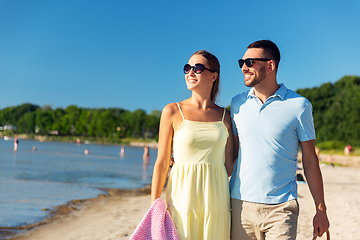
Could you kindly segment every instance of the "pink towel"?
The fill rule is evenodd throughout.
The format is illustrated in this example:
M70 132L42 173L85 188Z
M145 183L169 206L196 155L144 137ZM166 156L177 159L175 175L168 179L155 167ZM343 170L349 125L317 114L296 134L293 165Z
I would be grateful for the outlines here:
M132 235L129 240L179 240L176 230L175 226L167 209L167 205L165 200L158 198L153 203L142 219Z

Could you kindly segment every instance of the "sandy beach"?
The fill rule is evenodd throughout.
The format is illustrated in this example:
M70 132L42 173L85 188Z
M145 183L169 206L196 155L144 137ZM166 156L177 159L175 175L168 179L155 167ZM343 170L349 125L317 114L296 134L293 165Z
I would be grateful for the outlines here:
M25 231L23 233L12 238L12 240L117 240L128 239L142 218L149 206L150 201L149 188L138 191L124 191L118 190L110 191L108 195L85 201L68 204L67 209L70 209L69 213L58 214L55 218L41 225ZM332 167L328 165L322 165L322 172L324 180L326 204L331 225L330 227L331 239L360 239L360 233L356 232L360 221L360 157L341 157L333 156L335 162L344 164L347 167ZM315 212L314 204L306 183L299 183L299 197L300 211L297 240L312 239L312 219ZM321 156L322 159L327 156Z

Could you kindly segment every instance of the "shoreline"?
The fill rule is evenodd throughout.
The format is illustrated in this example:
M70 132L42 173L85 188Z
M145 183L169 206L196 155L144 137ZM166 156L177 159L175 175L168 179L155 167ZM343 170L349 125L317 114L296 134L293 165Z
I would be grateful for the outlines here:
M117 140L98 139L89 137L86 138L82 137L57 136L45 136L35 135L32 137L26 134L19 134L18 137L19 140L32 140L42 142L56 142L73 143L77 144L77 140L79 137L80 141L79 145L80 144L88 145L89 144L106 145L125 146L142 147L147 146L151 148L157 148L158 144L154 139L142 139L128 138ZM3 139L6 141L13 141L13 136L12 139L8 140Z
M21 240L45 240L49 239L62 240L70 239L85 240L105 239L109 240L114 239L128 239L138 224L149 207L150 199L150 186L133 190L111 189L101 189L107 194L99 194L96 198L76 200L72 200L63 205L55 207L55 211L49 213L49 217L38 223L24 226L7 228L5 227L0 227L0 239ZM323 173L325 195L328 212L331 225L330 232L333 239L355 239L357 235L356 225L360 220L360 157L344 156L337 156L333 156L335 167L327 164L321 164L322 175ZM298 199L300 207L298 234L298 239L311 239L312 235L312 218L315 213L315 207L306 182L304 183L298 183ZM326 153L319 156L323 160L327 158ZM335 164L340 164L343 166L339 166Z
M115 191L115 195L99 198L94 201L85 201L82 206L78 211L73 211L48 224L42 225L8 239L12 240L94 240L128 240L135 229L150 206L150 195L145 192L138 195L130 194L126 196L127 192ZM323 166L322 170L324 181L324 186L327 211L330 222L330 229L331 239L358 239L357 225L360 220L360 168L338 167ZM300 211L298 223L297 238L298 240L312 239L312 222L315 212L315 206L308 187L306 183L298 183L298 200L300 207ZM320 240L326 238L316 238Z
M347 167L356 168L360 168L360 156L350 155L346 156L342 155L322 154L319 154L319 159L320 165L324 165L324 164L328 165L333 164L336 166Z
M0 239L19 240L25 240L22 235L30 232L42 226L50 224L56 221L67 217L75 212L79 211L83 211L87 208L100 203L101 201L121 198L125 198L143 196L150 195L151 188L149 184L148 186L142 188L136 189L127 190L121 189L111 189L101 188L99 189L107 193L101 194L94 198L84 199L77 199L71 200L64 204L55 207L54 210L46 209L42 209L49 212L49 216L43 219L42 221L26 225L10 227L0 226Z

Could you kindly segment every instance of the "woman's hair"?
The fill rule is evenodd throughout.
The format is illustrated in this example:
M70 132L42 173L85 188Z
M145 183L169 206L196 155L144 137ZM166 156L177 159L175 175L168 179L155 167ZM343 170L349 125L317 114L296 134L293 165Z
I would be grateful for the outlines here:
M200 50L196 52L191 56L198 55L200 55L207 59L209 66L210 69L218 73L217 79L213 82L213 85L211 91L211 95L210 97L211 101L215 103L216 100L219 92L220 78L220 64L216 56L215 56L209 52L204 50Z

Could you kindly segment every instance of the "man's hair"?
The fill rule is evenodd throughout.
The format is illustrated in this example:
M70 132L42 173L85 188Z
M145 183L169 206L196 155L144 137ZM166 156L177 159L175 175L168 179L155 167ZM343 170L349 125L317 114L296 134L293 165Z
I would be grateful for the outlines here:
M276 44L269 40L260 40L250 44L247 48L249 49L252 48L260 48L264 50L267 55L269 55L269 59L270 58L275 61L276 67L277 70L280 60L280 52Z

